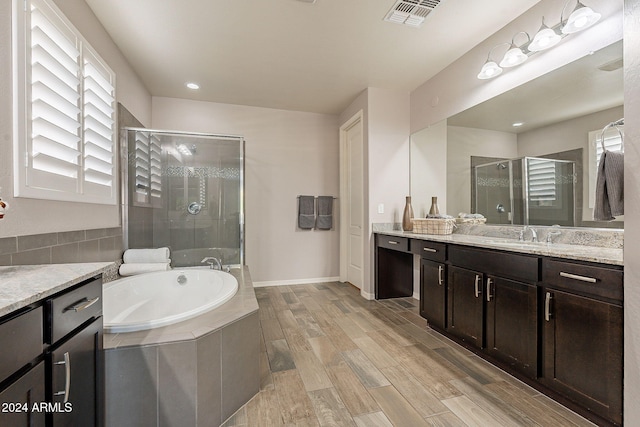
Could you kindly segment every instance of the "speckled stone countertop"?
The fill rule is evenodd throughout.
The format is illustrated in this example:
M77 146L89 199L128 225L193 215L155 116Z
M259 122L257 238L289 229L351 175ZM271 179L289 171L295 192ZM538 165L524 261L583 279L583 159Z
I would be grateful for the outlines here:
M232 268L229 272L238 280L239 288L233 298L221 306L200 315L194 318L185 320L174 324L147 330L133 332L112 334L104 334L104 349L110 349L130 346L153 345L181 341L192 340L221 328L226 325L242 318L258 310L258 305L248 267Z
M97 262L95 263L55 264L37 265L25 265L0 267L0 316L3 316L54 294L103 272L114 264L110 262Z
M462 234L455 233L447 235L418 234L394 230L377 230L377 234L396 236L440 242L485 248L502 250L521 253L567 259L593 262L614 265L623 265L623 249L556 243L547 244L543 243L521 242L515 239Z

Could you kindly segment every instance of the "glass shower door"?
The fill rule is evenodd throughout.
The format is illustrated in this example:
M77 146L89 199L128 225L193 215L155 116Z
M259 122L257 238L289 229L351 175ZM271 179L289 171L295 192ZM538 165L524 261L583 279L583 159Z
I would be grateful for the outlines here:
M151 241L154 247L168 246L171 250L172 267L201 265L202 258L213 256L221 259L223 264L237 265L244 263L243 210L244 140L238 137L182 133L134 129L133 141L156 141L157 149L144 149L144 144L136 142L132 151L130 136L129 155L135 157L134 166L129 168L129 190L134 196L129 211L129 236L145 242ZM144 160L148 153L159 151L161 159L153 169L156 183L154 187L156 197L141 197L150 182L155 180L144 178L146 168L151 169L151 163ZM144 226L140 227L136 219L151 215L152 219ZM131 211L135 217L131 221Z
M487 218L487 223L494 224L511 224L512 200L511 171L511 161L500 161L482 165L475 166L476 198L475 213L479 213L483 215Z

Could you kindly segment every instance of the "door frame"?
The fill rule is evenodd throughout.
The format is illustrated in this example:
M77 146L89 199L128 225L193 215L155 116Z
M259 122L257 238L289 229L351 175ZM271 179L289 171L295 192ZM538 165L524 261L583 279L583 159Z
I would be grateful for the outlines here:
M342 283L347 281L348 258L349 220L350 209L348 197L348 188L347 184L348 180L349 151L347 145L347 131L359 122L362 129L361 134L363 141L363 153L364 151L364 117L363 110L360 110L344 123L340 127L340 135L339 139L340 147L339 155L340 193L340 199L342 202L342 208L340 211L340 222L342 225L340 228L340 266L339 279ZM360 281L362 287L364 284L364 266L363 264L360 275ZM362 211L364 216L361 218L364 232L365 221L364 214L364 205ZM364 247L361 245L362 258L364 261ZM363 246L364 244L364 234L363 236ZM365 200L363 196L363 205ZM363 177L363 183L365 182Z

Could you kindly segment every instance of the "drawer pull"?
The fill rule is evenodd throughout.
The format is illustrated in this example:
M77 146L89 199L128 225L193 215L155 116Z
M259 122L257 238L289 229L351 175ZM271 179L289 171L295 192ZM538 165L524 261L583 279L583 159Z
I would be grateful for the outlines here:
M397 245L400 243L396 241L389 240L388 243L393 245Z
M100 297L96 297L90 300L86 298L85 298L78 302L73 305L66 307L63 311L63 313L66 312L70 311L79 312L93 305L99 301Z
M67 403L69 398L70 384L71 380L70 375L71 377L71 372L70 359L69 352L64 352L64 361L55 362L55 365L65 365L65 387L64 391L55 392L53 396L64 396L63 403Z
M560 276L563 277L581 281L592 283L596 283L597 279L595 278L584 276L577 275L569 273L563 272L559 272Z
M551 302L552 296L550 292L546 292L545 299L545 311L544 313L545 321L549 322L551 318L550 306Z
M489 302L490 302L492 297L491 290L492 279L490 278L487 279L486 292L486 301Z
M443 285L443 277L442 275L444 268L442 265L439 265L438 268L438 285Z
M428 252L435 253L438 251L436 249L424 247L423 250Z
M475 297L478 298L480 294L480 292L479 283L481 279L480 275L476 275L475 278Z

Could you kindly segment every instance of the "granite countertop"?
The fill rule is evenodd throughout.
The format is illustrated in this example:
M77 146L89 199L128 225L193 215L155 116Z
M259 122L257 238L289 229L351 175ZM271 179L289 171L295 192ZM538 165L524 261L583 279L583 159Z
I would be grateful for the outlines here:
M418 234L409 232L385 230L386 231L376 231L377 234L396 236L425 240L500 250L536 255L600 263L614 265L623 265L623 249L608 248L591 246L554 243L550 244L543 243L523 242L513 239L461 234L440 235L426 234Z
M229 271L237 280L239 285L237 293L227 302L221 306L192 318L173 324L152 329L124 333L104 334L104 350L131 346L154 345L182 341L186 341L195 339L219 329L252 313L256 312L259 308L253 287L253 283L247 266L233 268Z
M96 262L94 263L56 264L36 265L25 265L0 267L0 317L48 297L96 275L102 273L114 264L110 262Z

